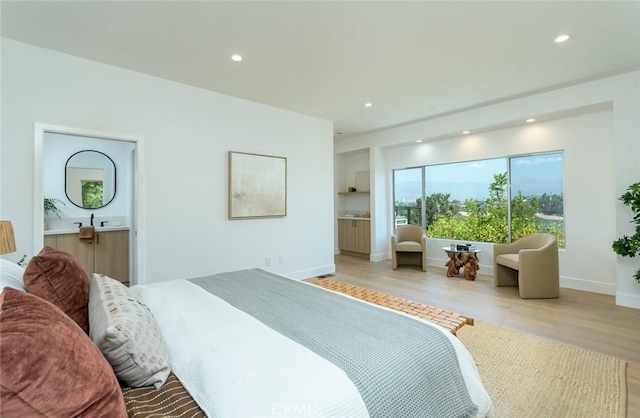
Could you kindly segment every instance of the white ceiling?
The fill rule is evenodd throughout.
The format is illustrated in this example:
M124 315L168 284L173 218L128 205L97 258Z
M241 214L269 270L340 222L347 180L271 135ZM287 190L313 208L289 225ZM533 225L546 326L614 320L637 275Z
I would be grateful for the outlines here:
M488 2L484 1L408 2L280 2L146 1L138 2L84 1L60 2L2 1L2 36L124 68L333 121L335 130L345 137L575 83L640 69L640 1L615 2ZM573 37L563 45L554 43L555 36L566 32ZM236 52L245 58L239 64L229 59ZM364 108L364 102L374 103L371 108Z

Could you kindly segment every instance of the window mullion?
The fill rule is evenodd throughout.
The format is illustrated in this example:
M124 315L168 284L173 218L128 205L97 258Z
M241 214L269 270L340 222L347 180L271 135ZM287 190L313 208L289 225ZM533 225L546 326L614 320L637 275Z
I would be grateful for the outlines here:
M507 212L508 234L507 242L512 242L512 212L511 207L512 209L511 198L511 157L507 157L507 183L506 188Z

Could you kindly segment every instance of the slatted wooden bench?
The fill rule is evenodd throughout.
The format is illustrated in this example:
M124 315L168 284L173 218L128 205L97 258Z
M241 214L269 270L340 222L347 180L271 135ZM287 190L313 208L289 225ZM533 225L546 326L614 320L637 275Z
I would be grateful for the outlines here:
M436 324L441 326L448 330L455 335L457 331L465 325L474 325L474 319L452 312L382 293L353 285L324 278L317 278L310 281L311 283L327 289L343 293L356 298L378 305L396 310Z

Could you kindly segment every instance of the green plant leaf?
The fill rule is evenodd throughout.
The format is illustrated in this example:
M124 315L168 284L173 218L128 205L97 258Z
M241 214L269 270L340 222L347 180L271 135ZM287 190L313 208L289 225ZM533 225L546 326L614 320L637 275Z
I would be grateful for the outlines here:
M635 223L635 234L631 236L626 236L626 235L612 243L612 248L614 252L624 257L628 257L632 258L640 254L640 182L637 182L630 185L625 193L618 198L623 202L623 204L630 207L634 214L630 223ZM640 283L640 270L639 268L633 276L636 281Z
M45 198L43 199L44 209L44 215L51 213L55 214L60 220L61 218L61 212L57 205L61 205L65 206L66 204L62 201L58 199L54 198Z

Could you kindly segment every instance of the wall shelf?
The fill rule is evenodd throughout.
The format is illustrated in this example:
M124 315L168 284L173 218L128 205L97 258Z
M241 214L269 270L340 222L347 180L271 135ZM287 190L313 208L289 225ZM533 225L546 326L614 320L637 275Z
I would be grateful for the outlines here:
M371 192L369 191L358 191L354 192L338 192L339 195L345 195L362 194L368 194Z

